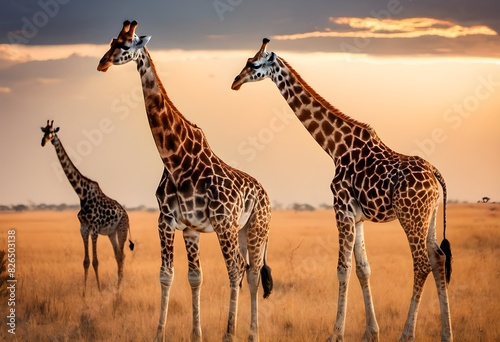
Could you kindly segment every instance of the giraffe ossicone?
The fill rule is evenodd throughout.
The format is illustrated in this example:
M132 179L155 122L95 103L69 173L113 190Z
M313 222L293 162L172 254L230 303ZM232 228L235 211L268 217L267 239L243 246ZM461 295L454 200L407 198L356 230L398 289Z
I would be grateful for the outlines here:
M89 236L91 237L93 253L92 263L95 273L99 291L101 291L100 283L98 274L97 239L99 234L108 236L112 245L118 266L118 280L117 287L119 290L123 277L123 271L125 255L124 252L124 245L129 235L129 247L132 251L134 247L130 234L129 218L124 208L116 201L105 195L100 188L98 183L82 175L70 159L56 133L59 131L59 127L54 128L53 124L54 120L51 121L47 120L47 126L40 128L44 134L41 142L42 148L49 140L53 145L64 172L80 200L80 210L78 213L78 218L80 222L80 231L84 245L84 285L83 296L85 296L88 273L88 269L90 265L89 250Z
M337 270L339 285L339 294L336 321L330 341L342 341L344 336L348 286L352 265L352 253L355 258L357 276L362 287L366 314L366 328L363 341L379 341L379 328L376 320L369 280L370 270L364 244L363 221L384 222L398 219L406 233L412 255L414 271L413 293L407 319L400 341L413 341L419 304L425 281L429 273L433 273L437 288L441 313L442 341L452 341L452 333L447 288L451 272L451 247L445 236L446 226L446 187L444 179L436 167L418 156L407 156L396 152L386 146L371 127L344 114L315 92L283 58L267 51L268 39L264 39L260 49L253 58L249 58L241 72L234 79L231 88L238 91L244 83L258 81L268 78L273 81L290 107L309 133L333 160L335 173L331 186L334 207L339 235L339 254ZM443 241L439 247L436 240L436 221L440 184L443 190L444 212Z
M239 288L245 273L249 284L251 304L251 312L249 340L258 341L258 314L257 297L259 278L264 288L264 299L271 293L273 284L269 266L266 261L270 217L271 213L269 197L260 183L249 175L226 164L212 151L202 130L187 120L177 109L169 98L158 76L155 66L145 45L150 39L146 36L138 37L135 33L137 21L125 21L119 35L111 41L110 48L100 60L97 70L106 72L111 66L135 61L141 80L147 116L153 137L164 166L164 172L156 193L160 211L158 224L161 247L162 264L160 270L160 281L162 290L160 317L155 340L164 340L170 290L174 275L173 262L173 243L175 230L182 230L188 256L188 278L192 291L192 341L202 340L200 318L200 289L202 281L202 273L199 256L199 234L205 232L216 232L229 275L230 295L228 322L224 340L233 341L235 333Z

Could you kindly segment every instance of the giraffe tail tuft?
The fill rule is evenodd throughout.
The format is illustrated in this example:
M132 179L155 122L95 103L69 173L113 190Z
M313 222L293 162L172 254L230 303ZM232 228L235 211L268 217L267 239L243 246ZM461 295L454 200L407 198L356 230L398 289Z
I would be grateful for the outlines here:
M271 273L271 269L267 264L266 260L267 258L267 254L268 240L266 240L265 245L264 256L263 261L263 265L260 271L262 285L264 290L264 294L263 296L264 298L268 298L272 292L273 288L273 279Z
M129 240L129 247L131 251L133 251L135 246L135 245L129 238L128 242Z
M268 298L272 292L273 288L273 281L271 273L271 269L266 263L261 269L260 274L261 272L261 280L264 291L264 295L263 296L264 298Z
M441 243L440 248L442 250L446 257L445 262L445 269L446 283L449 284L451 278L452 268L452 258L451 245L449 241L445 238Z

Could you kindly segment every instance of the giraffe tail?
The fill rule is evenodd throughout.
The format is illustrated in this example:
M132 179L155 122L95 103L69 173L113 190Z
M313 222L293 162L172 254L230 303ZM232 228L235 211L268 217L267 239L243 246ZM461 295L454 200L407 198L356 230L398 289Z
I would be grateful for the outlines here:
M134 249L135 245L132 241L131 230L129 225L128 231L129 235L129 240L128 238L129 243L129 247L132 252Z
M267 239L265 244L264 257L263 259L264 263L262 267L260 272L261 276L261 280L264 291L264 293L263 297L265 298L269 297L272 292L273 288L273 279L271 273L271 268L268 266L266 261L267 257L267 253L268 239Z
M444 178L438 170L434 167L434 174L436 178L440 184L443 190L443 218L444 222L443 233L443 240L440 245L440 248L445 255L446 259L445 260L445 272L446 282L448 285L451 279L452 267L452 257L451 246L450 242L446 238L446 216L447 194L447 190Z

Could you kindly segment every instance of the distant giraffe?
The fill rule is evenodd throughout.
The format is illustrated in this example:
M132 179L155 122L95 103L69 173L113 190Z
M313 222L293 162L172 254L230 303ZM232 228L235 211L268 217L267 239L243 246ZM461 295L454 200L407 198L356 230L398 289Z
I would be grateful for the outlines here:
M237 90L245 83L269 78L274 82L293 111L311 135L333 160L335 168L335 175L331 185L334 207L339 234L339 255L337 271L339 282L339 293L336 323L331 341L342 341L344 336L348 285L351 269L353 251L356 263L356 272L362 288L366 312L366 330L363 337L364 341L378 341L379 329L376 319L369 282L370 270L364 244L363 221L386 222L399 219L409 241L414 267L414 287L407 320L400 341L414 341L418 308L424 284L428 274L432 271L437 287L441 313L442 331L442 341L452 341L452 333L447 290L451 269L451 251L449 242L445 239L446 221L446 186L443 178L436 168L420 157L403 155L395 152L385 145L370 126L352 119L338 110L316 93L284 59L265 50L269 40L264 38L261 48L253 58L249 58L245 66L232 84L232 89ZM439 248L436 239L436 217L438 208L439 184L443 187L444 207L443 242Z
M40 128L44 134L40 145L44 146L49 141L53 144L62 167L69 181L80 199L80 204L81 208L78 214L78 218L81 226L80 231L83 239L85 254L83 265L84 265L84 285L83 296L85 296L88 271L90 264L88 242L90 234L92 241L93 254L92 263L95 273L99 292L101 290L98 273L97 240L99 234L108 236L112 245L118 266L118 283L117 287L119 290L123 275L123 267L125 256L123 251L125 242L130 231L128 215L122 206L116 201L106 196L102 191L97 183L82 175L72 162L63 147L63 146L56 133L59 131L59 127L53 128L53 121L47 120L47 126ZM133 251L134 245L129 239L129 248Z
M260 183L251 176L224 163L211 149L202 130L187 120L176 108L169 98L159 78L146 45L150 37L134 35L138 23L126 21L117 38L112 40L110 49L105 53L98 66L98 70L105 72L110 66L134 61L141 78L146 110L153 137L165 167L156 195L160 209L159 232L161 243L162 265L160 269L160 281L162 289L161 312L155 340L164 340L170 288L174 277L173 260L173 245L175 229L182 230L188 255L188 279L192 290L193 325L190 339L201 342L202 337L200 321L200 289L202 281L202 273L199 257L199 234L207 232L216 232L229 275L230 289L229 318L224 340L232 342L235 334L239 288L246 270L250 290L251 304L251 313L249 341L258 341L258 317L257 296L259 276L262 280L265 299L272 291L272 281L270 270L266 263L269 225L271 212L268 195Z

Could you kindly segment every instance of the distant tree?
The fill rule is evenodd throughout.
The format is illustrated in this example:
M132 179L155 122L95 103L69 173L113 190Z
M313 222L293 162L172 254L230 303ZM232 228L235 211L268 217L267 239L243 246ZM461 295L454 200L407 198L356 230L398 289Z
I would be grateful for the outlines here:
M315 210L314 206L313 206L309 204L297 203L293 203L291 208L295 211L313 211Z
M14 209L14 210L19 212L28 210L29 209L28 206L27 206L23 204L18 204L11 207Z
M319 205L319 208L322 209L328 210L333 209L333 205L325 203L323 203Z
M39 203L41 204L35 205L35 209L38 210L47 210L48 208L47 204L43 203Z
M272 205L272 209L277 210L282 210L283 208L283 204L277 201L273 201Z
M62 204L57 205L56 210L59 211L63 211L67 209L68 207L68 205L64 203L60 203Z
M482 203L488 203L490 200L490 198L488 197L483 197L482 199Z

